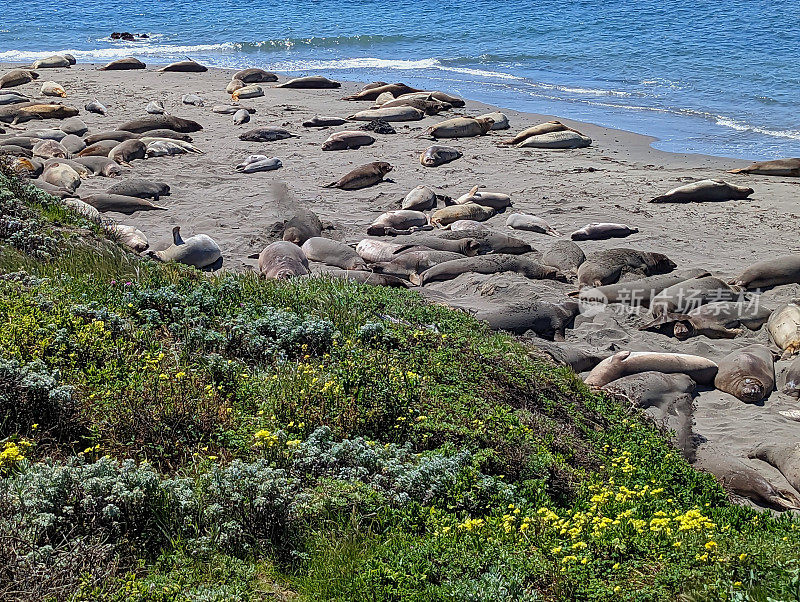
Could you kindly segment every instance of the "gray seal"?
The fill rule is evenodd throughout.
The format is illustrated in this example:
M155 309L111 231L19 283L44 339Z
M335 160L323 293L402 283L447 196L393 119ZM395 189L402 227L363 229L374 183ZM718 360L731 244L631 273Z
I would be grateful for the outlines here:
M573 232L570 236L572 240L580 241L593 240L607 240L613 238L624 238L639 232L638 228L632 227L624 224L610 223L593 223L587 225L580 229Z
M366 146L372 145L375 141L374 137L362 131L341 131L333 134L326 139L322 146L322 151L331 151L357 149Z
M170 186L163 182L153 181L141 178L132 178L118 182L107 190L107 194L115 194L150 199L157 202L161 196L166 196L170 195Z
M141 140L133 139L122 142L115 146L108 154L108 158L122 165L129 165L131 160L142 159L146 158L147 146Z
M318 216L312 211L305 209L298 209L295 213L284 225L282 239L295 244L301 247L308 239L320 236L323 228L322 224Z
M756 263L745 269L743 273L731 280L729 284L750 289L761 289L775 286L800 283L800 254L792 254L772 258Z
M278 81L277 75L259 68L247 68L236 73L232 76L232 80L239 80L246 84L253 83L261 83L274 82Z
M258 142L269 142L291 138L297 136L283 128L272 126L262 126L243 133L239 135L239 139L243 141Z
M579 288L586 286L600 286L617 282L623 274L633 273L645 276L671 272L677 265L663 254L636 250L627 248L614 248L593 253L587 256L585 261L578 269L577 275Z
M200 73L208 71L207 67L192 60L185 60L181 61L175 62L159 69L160 72L173 72L196 73Z
M310 274L308 260L300 247L289 241L279 241L272 243L263 249L258 258L258 268L260 275L266 278L281 280Z
M585 255L582 249L575 243L571 241L562 241L560 240L553 243L548 250L543 255L541 260L543 264L554 267L564 273L571 273L576 274L579 267L585 260Z
M139 60L133 57L124 58L112 61L100 68L101 71L124 70L132 70L145 69L146 65Z
M744 200L755 192L752 188L738 186L726 183L722 180L715 180L708 179L681 186L673 189L664 194L652 199L650 203L680 203L703 202L721 202L731 200Z
M789 158L785 159L779 159L762 162L757 162L743 168L729 170L729 173L735 173L772 176L793 177L800 177L800 158Z
M466 273L492 274L504 272L514 272L530 279L549 279L565 281L565 277L555 269L533 260L515 255L502 255L498 254L463 258L442 263L433 267L416 277L410 277L412 283L422 286L430 282L449 280Z
M463 157L463 153L459 150L452 147L437 145L431 145L420 154L420 164L426 167L435 167L452 162Z
M749 403L757 403L768 397L775 388L774 358L770 349L763 345L755 344L734 351L723 358L719 363L719 370L713 383L717 389L730 394L742 401Z
M360 166L344 175L338 180L325 185L326 188L338 188L344 190L356 190L372 186L384 180L384 176L394 169L389 163L377 161Z
M474 314L477 319L488 323L493 330L499 330L521 335L527 333L533 333L542 338L552 341L563 341L566 328L570 327L578 313L579 308L577 302L567 301L558 304L542 301L530 300L521 304L507 305L486 309L480 309Z
M192 120L182 118L172 115L149 115L149 116L126 122L116 128L117 130L138 133L143 133L160 129L167 129L182 133L191 133L201 131L203 128L200 124Z
M303 243L302 249L308 260L317 262L347 270L361 270L366 269L366 263L353 248L342 242L316 236L310 238Z
M94 207L101 212L105 212L112 211L127 214L131 214L137 211L150 210L167 210L166 207L157 206L148 200L129 196L103 193L99 193L80 198L81 200Z
M379 236L397 234L407 234L412 232L421 227L427 226L428 222L425 214L419 211L400 209L386 212L377 217L367 229L367 234L373 236Z

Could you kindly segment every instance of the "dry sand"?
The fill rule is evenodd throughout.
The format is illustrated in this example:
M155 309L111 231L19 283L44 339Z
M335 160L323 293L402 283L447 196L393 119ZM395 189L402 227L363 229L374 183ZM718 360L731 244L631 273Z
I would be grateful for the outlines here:
M354 243L365 237L366 226L380 213L397 207L407 191L422 183L456 199L476 184L512 195L514 211L538 215L566 235L592 221L622 222L639 228L639 233L622 240L579 243L586 253L609 247L630 247L667 254L682 269L701 267L721 277L731 277L753 262L800 249L796 233L800 195L797 179L726 174L725 170L746 165L746 161L698 155L671 154L651 149L652 137L561 119L592 138L592 147L578 150L541 150L497 147L496 142L526 127L555 117L506 111L512 128L481 137L439 142L463 150L464 158L438 168L421 167L418 154L433 142L420 136L426 127L456 115L474 116L497 109L471 101L463 108L415 122L394 124L396 135L376 135L376 144L359 150L323 152L320 144L334 131L354 128L350 125L321 129L304 129L302 122L316 115L345 117L373 103L340 100L363 85L345 82L339 90L282 90L262 83L266 96L240 102L257 110L248 125L234 126L231 116L212 113L211 106L231 102L224 91L232 72L214 69L202 74L162 73L154 71L103 72L88 64L66 69L41 70L40 80L14 89L38 98L42 80L61 82L69 95L65 102L79 108L92 133L113 129L124 121L145 115L144 108L150 100L163 100L167 112L201 122L205 129L193 135L194 144L206 153L134 161L130 175L164 181L172 187L172 195L161 200L169 211L107 216L145 231L154 250L168 246L172 226L181 225L184 236L206 232L222 246L226 269L243 270L255 264L246 257L263 249L274 223L288 218L296 207L311 209L334 228L325 235ZM776 392L762 405L749 405L716 390L700 390L694 415L698 463L721 454L745 458L752 445L763 441L800 440L800 426L777 413L797 406L796 400ZM725 342L698 336L685 342L636 329L646 319L608 310L593 317L580 316L565 339L583 347L679 351L719 359L732 349L753 342L769 343L765 329ZM574 284L530 281L509 273L489 276L463 275L450 282L425 286L425 295L475 307L532 299L561 301ZM651 204L646 201L678 185L708 177L755 188L751 199L719 203L676 205ZM356 192L321 188L358 165L378 160L394 165L388 181ZM261 125L282 126L300 137L276 142L256 143L239 141L238 134ZM233 167L251 153L279 157L284 168L266 173L238 174ZM763 302L771 306L800 295L800 285L789 285L764 293ZM514 230L513 234L544 252L556 238ZM779 472L763 462L745 460L779 487L790 488ZM78 189L81 195L104 190L114 181L93 177ZM81 110L94 97L109 107L105 117ZM181 98L185 93L198 93L205 101L204 107L182 105ZM486 224L504 232L507 213L494 216ZM28 130L55 126L53 122L27 123ZM778 362L778 375L787 362Z

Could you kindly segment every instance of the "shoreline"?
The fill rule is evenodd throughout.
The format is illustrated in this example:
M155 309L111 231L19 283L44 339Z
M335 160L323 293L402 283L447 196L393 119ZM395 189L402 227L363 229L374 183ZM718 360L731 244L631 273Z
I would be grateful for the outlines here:
M550 113L537 113L517 110L499 105L465 98L473 106L486 108L485 112L499 110L509 115L526 116L539 118L543 121L555 119L576 128L585 127L587 131L595 129L599 132L617 133L626 137L630 136L642 139L642 144L655 154L675 157L675 164L684 164L693 158L703 160L712 160L716 159L737 162L745 166L753 161L724 155L712 155L704 153L688 153L668 151L653 148L652 144L661 140L657 137L635 131L600 125L589 121L584 121L563 117ZM331 77L342 83L342 90L353 88L358 89L369 82L365 80L341 80ZM274 71L282 80L312 74L298 71ZM6 70L12 68L28 68L31 63L14 63L0 62L0 70ZM208 73L220 73L231 74L240 70L236 68L218 67L208 67ZM144 61L148 67L147 71L152 71L151 66L163 67L171 62L167 60L161 62L149 62L152 57L146 56ZM79 63L71 68L80 67L99 68L106 63ZM392 82L401 81L402 77L389 78ZM444 92L455 93L452 89L442 88ZM387 70L387 75L397 75L390 70ZM638 139L629 141L639 143Z

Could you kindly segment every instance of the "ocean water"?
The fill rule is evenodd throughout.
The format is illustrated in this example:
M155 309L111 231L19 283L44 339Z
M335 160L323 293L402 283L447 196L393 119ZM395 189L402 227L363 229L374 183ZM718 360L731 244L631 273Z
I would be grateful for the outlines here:
M0 24L0 62L29 61L56 51L70 51L81 61L99 62L133 54L152 64L188 57L219 67L257 66L289 74L319 73L340 79L400 81L420 87L441 89L513 109L552 114L655 136L657 149L757 159L800 155L800 21L795 3L758 0L575 0L571 1L519 0L492 3L484 0L379 2L372 0L231 1L227 0L31 0L16 2L3 0ZM111 42L111 31L146 32L151 38L140 42Z

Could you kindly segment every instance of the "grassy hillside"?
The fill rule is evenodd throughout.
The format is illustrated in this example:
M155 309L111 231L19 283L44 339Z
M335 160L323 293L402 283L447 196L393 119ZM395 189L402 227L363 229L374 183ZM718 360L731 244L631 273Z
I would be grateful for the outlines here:
M507 336L493 334L468 316L422 302L416 293L319 278L269 283L250 274L209 276L181 266L154 264L125 253L92 225L10 175L7 165L0 169L0 600L477 600L676 600L800 600L800 522L733 506L712 477L696 473L639 413L586 389L570 371L551 365Z

